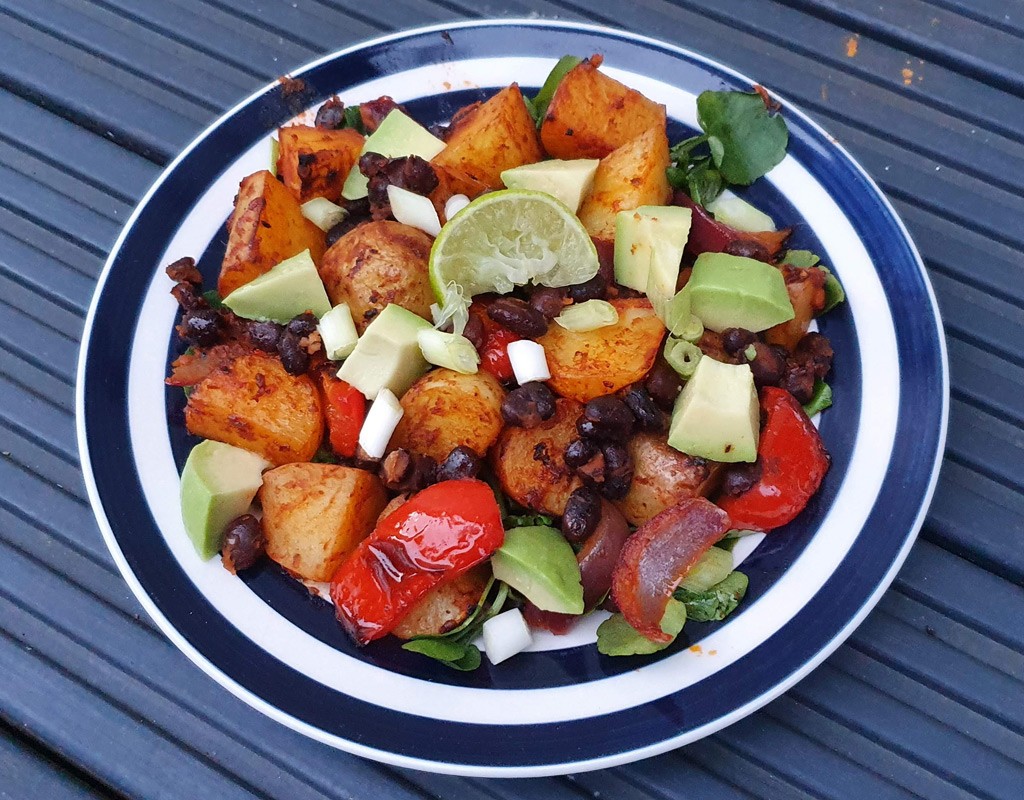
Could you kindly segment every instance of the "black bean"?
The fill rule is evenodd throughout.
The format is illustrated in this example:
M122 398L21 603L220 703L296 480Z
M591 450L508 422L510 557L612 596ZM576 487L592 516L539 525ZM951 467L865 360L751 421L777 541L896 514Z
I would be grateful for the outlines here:
M229 523L225 531L222 549L222 562L227 569L233 573L252 567L264 553L265 547L265 540L262 529L261 523L254 515L245 514L236 518Z
M812 399L815 378L813 368L806 364L794 362L791 358L787 365L787 370L780 383L781 388L785 389L791 393L799 403L806 404Z
M601 514L601 503L600 494L588 487L579 487L568 496L561 523L561 530L565 538L571 542L580 543L586 540L596 528L600 520Z
M751 489L759 480L762 472L760 461L733 465L726 469L722 482L722 493L727 496L737 496Z
M340 129L345 127L345 105L336 97L330 97L317 111L314 122L315 127L326 129Z
M352 230L365 220L352 215L348 215L329 229L326 234L325 240L327 247L331 246L347 233Z
M389 160L386 156L373 152L368 152L361 155L358 161L358 167L361 173L368 179L372 178L384 173L388 165Z
M370 203L367 197L352 200L340 199L339 203L351 217L366 219L370 216Z
M757 241L752 239L741 238L734 240L725 246L724 252L732 255L746 257L765 262L771 261L771 256L768 250L764 245Z
M600 272L593 278L580 284L569 287L568 293L573 302L580 303L593 299L603 299L607 293L608 287L608 281Z
M542 286L535 289L530 296L530 305L547 319L552 320L560 314L564 306L567 295L566 291L562 289Z
M297 335L301 337L307 337L317 330L318 321L315 315L309 312L305 312L288 322L286 328L289 332Z
M478 352L483 350L486 340L486 332L482 321L477 315L471 314L468 319L462 335L471 342Z
M389 452L380 464L378 474L388 490L403 492L413 492L421 490L435 481L436 463L430 456L411 452L401 448Z
M664 417L648 391L640 384L630 387L623 396L623 400L636 419L637 425L641 430L660 432L664 429Z
M752 345L755 351L755 358L748 362L753 375L755 385L759 388L766 386L777 386L782 379L787 367L787 360L784 348L775 345L771 345L761 342L756 342Z
M529 382L509 392L502 401L501 410L502 416L507 424L525 428L532 428L552 417L556 409L555 399L553 393L545 384L538 382Z
M659 358L645 380L645 387L656 404L665 411L671 411L682 388L683 383L677 372L663 359Z
M812 370L816 378L821 379L830 371L834 354L833 349L828 339L822 334L815 332L809 332L803 336L796 346L793 356L795 360L807 364Z
M548 321L543 314L523 301L513 297L502 297L490 304L487 310L488 315L493 321L520 336L526 338L538 338L547 332Z
M479 473L482 466L482 459L474 450L466 446L458 446L452 450L443 462L436 468L435 479L439 481L475 478Z
M197 347L208 347L216 344L219 338L219 314L215 310L208 308L196 308L185 314L182 324L183 330L183 338Z
M618 500L624 498L628 492L634 475L634 468L632 459L627 448L622 444L615 442L608 442L602 448L602 453L604 457L605 469L604 482L597 488L603 496L610 500Z
M577 423L577 430L581 436L600 440L617 441L627 441L632 434L635 424L635 418L626 403L616 396L610 395L592 399L585 405L583 415Z
M276 352L279 339L283 329L279 324L272 322L250 321L247 325L247 333L249 338L257 348L266 352Z
M439 180L435 171L428 161L418 156L412 155L391 159L388 164L386 170L386 175L390 184L424 196L428 195L439 185Z
M590 461L599 451L597 444L589 439L576 439L569 442L565 449L564 460L567 465L572 468L578 468Z
M746 329L733 327L721 331L722 345L726 352L734 356L741 354L749 346L754 343L756 337L752 332Z
M304 374L309 368L309 355L300 344L301 337L291 332L284 330L279 338L277 348L283 367L289 374L296 375Z

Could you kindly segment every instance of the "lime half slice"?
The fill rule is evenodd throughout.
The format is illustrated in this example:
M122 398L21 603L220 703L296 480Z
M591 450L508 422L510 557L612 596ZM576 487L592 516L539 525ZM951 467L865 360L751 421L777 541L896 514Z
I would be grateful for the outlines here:
M486 194L472 202L445 224L433 245L429 261L429 273L434 293L442 302L451 283L458 284L467 298L485 292L509 293L516 286L531 282L553 287L574 285L594 278L599 268L597 251L586 230L569 208L549 194L536 191L509 189Z

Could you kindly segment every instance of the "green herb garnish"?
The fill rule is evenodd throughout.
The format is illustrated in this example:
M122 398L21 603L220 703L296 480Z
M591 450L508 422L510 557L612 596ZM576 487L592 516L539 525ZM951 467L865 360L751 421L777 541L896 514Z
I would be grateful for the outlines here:
M691 592L681 587L675 590L674 597L685 605L688 618L697 622L720 621L734 611L746 593L749 583L747 576L734 570L723 580L704 592Z
M538 128L542 125L545 116L549 105L558 86L567 73L581 63L583 59L576 56L567 55L561 57L549 74L538 94L531 99L524 96L524 101L529 112L533 118Z
M812 396L808 403L803 406L805 413L810 417L828 408L832 405L833 394L829 385L820 379L816 379L815 382Z

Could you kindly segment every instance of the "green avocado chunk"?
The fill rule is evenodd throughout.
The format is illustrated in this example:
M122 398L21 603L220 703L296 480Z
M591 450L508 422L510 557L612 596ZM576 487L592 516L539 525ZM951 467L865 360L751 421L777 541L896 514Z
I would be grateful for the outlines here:
M781 271L773 266L754 259L722 253L702 253L696 259L691 277L686 287L691 299L691 312L699 318L707 329L718 332L731 327L744 328L753 332L758 332L793 318L794 312Z
M583 198L589 192L599 163L599 159L558 160L554 159L524 165L503 171L500 176L502 181L507 188L532 190L544 192L563 202L575 214Z
M247 512L262 482L262 472L273 465L260 456L243 449L221 442L206 440L192 449L182 472L180 492L182 516L185 528L200 557L205 560L219 553L225 528L230 521Z
M689 455L727 463L756 461L760 415L758 397L749 365L726 364L704 356L699 361L693 375L686 383L675 404L670 425L668 445Z
M224 299L223 303L238 316L248 319L286 323L306 311L312 311L319 319L331 310L331 304L319 274L308 250L304 251L278 264L264 274L237 288Z
M510 529L506 532L504 544L492 556L491 563L494 576L518 591L541 610L572 614L582 614L584 610L583 591L578 563L574 551L559 531L547 526L530 526Z
M683 251L689 236L692 217L691 209L674 206L642 206L632 210L617 213L614 252L614 272L616 283L646 293L664 322L664 305L675 295Z
M445 143L430 133L425 128L398 109L393 109L364 143L360 155L371 152L390 158L414 155L429 161L446 147ZM348 200L355 200L368 196L368 180L358 168L358 159L346 179L342 192L343 197Z
M408 390L412 383L426 372L430 366L423 356L418 341L419 331L433 328L429 322L397 304L389 304L368 326L337 374L339 378L358 389L369 399L374 399L382 388L388 388L398 399Z

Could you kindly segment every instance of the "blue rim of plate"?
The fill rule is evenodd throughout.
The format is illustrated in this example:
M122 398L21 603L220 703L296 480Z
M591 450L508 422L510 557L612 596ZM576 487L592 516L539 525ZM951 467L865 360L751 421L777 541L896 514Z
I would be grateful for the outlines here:
M350 84L457 56L461 59L601 52L609 64L672 82L682 70L701 74L703 88L749 88L753 81L700 55L654 40L594 25L530 20L486 20L422 28L377 39L327 56L292 74L305 80L311 92L296 99L276 83L257 92L208 128L165 170L128 221L102 273L86 322L78 371L77 400L78 437L86 486L104 538L129 586L166 635L212 678L267 715L312 737L357 754L401 766L459 774L522 777L602 768L660 753L718 730L764 705L812 670L852 632L888 587L916 537L933 493L944 445L948 412L948 372L941 320L920 256L887 199L848 153L795 107L784 101L791 134L791 150L826 189L854 225L879 272L895 327L901 378L895 443L884 482L860 535L822 588L772 637L707 680L654 701L612 713L551 723L501 726L442 721L387 709L331 690L268 656L227 622L172 562L143 497L131 450L127 408L128 348L108 344L132 342L141 299L179 219L167 208L190 208L205 187L202 176L218 174L223 164L300 110ZM440 99L436 113L450 115L463 101L455 94Z

